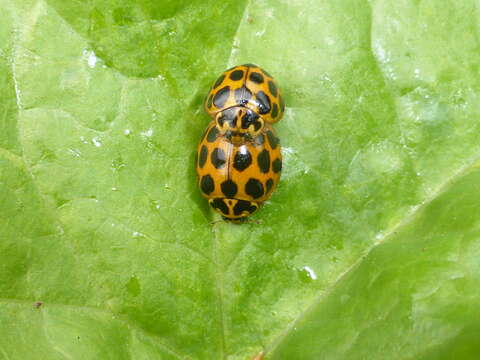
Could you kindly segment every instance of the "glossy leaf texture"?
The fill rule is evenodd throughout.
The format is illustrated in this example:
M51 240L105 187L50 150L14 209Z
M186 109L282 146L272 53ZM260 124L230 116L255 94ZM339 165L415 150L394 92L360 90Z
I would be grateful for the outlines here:
M264 352L265 359L474 359L478 355L480 327L480 141L480 43L478 2L445 0L258 0L227 2L214 1L138 0L127 1L5 0L0 5L0 254L0 359L81 359L252 359ZM209 120L201 105L213 79L226 68L241 63L257 63L274 75L282 89L287 106L285 117L275 126L283 144L284 172L278 191L249 223L241 225L219 222L197 190L194 166L196 145Z

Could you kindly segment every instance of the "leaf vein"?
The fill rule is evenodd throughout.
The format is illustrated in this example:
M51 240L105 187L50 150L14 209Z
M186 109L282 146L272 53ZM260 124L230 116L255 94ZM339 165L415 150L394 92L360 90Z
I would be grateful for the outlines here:
M320 293L305 310L300 313L295 320L294 320L274 339L270 345L266 347L266 352L272 353L293 330L301 320L305 319L309 313L325 299L329 296L340 282L355 269L359 267L375 248L386 242L401 229L411 223L419 213L435 200L449 188L476 167L480 167L480 153L465 163L466 164L455 172L425 199L418 205L410 208L405 217L386 231L383 237L373 242L373 245L368 248L357 260L337 277L328 287L325 291Z

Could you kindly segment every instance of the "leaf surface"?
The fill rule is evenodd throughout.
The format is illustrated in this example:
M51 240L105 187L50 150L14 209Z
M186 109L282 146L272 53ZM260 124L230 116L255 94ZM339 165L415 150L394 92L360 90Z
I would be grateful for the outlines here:
M268 359L472 359L479 350L479 232L480 226L479 57L478 4L473 1L352 0L246 1L119 1L7 0L0 5L0 268L0 356L4 358L77 359L252 359L263 351ZM288 107L285 116L276 126L283 145L284 171L279 189L250 223L241 226L217 221L196 187L194 164L196 144L209 121L201 106L212 80L226 68L241 63L257 63L274 75L281 87Z

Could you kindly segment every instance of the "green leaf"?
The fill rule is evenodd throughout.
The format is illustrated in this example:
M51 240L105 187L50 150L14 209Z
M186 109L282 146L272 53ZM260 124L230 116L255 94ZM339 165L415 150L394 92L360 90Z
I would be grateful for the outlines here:
M475 359L480 350L480 262L480 141L478 6L475 1L395 0L201 1L125 1L5 0L0 6L0 272L0 359L252 359L264 351L267 359ZM201 105L211 83L227 66L256 62L274 75L281 87L288 107L284 118L275 125L283 144L284 172L278 191L249 223L238 225L218 221L197 190L194 163L196 145L209 120Z

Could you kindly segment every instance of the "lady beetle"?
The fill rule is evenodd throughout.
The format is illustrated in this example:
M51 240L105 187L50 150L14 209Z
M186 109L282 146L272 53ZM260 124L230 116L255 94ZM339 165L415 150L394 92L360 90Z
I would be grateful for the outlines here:
M274 131L269 124L265 124L264 130L251 141L240 144L234 144L219 132L215 123L211 122L198 146L197 167L197 172L199 179L199 185L203 196L209 199L209 204L227 220L238 220L250 215L258 209L261 204L269 198L279 182L282 165L282 159L279 141Z
M227 134L227 138L234 134L242 136L247 134L253 137L260 133L265 123L275 123L281 119L285 109L285 105L279 89L275 81L269 73L254 64L245 64L231 68L218 77L206 97L204 106L207 113L214 119L221 134Z
M282 166L280 142L271 125L280 120L284 113L285 105L275 81L266 71L255 65L247 64L234 67L223 73L213 85L205 102L205 109L212 119L198 147L197 156L197 172L202 195L209 200L209 204L227 220L239 221L255 212L264 201L268 200L279 182Z

